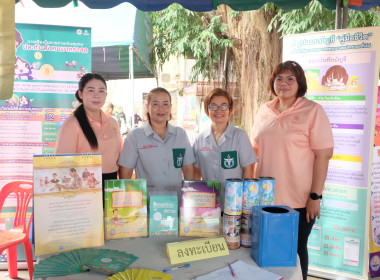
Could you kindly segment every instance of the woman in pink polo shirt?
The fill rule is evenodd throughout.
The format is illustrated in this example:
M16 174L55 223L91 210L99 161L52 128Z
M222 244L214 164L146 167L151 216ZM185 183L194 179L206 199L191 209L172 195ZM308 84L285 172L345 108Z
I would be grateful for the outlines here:
M307 241L316 217L320 218L320 207L329 161L332 156L334 144L331 125L326 114L320 105L304 97L307 90L306 78L303 69L296 61L287 61L277 65L273 71L269 81L269 85L272 93L276 98L260 107L253 128L254 147L258 158L255 169L255 176L270 176L275 178L275 205L288 205L299 212L298 247L298 253L301 264L303 279L307 280L308 260Z
M101 109L105 103L107 95L107 86L105 80L101 75L93 73L87 73L80 79L75 97L81 104L63 124L58 132L55 153L59 154L70 153L100 153L102 156L102 182L104 188L104 180L111 179L117 179L117 174L119 167L117 163L122 147L122 140L118 122L112 117L106 115Z

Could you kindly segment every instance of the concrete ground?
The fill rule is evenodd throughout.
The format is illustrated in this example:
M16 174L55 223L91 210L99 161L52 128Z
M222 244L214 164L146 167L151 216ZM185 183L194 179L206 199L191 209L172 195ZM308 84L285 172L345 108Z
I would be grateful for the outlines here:
M18 273L18 278L15 279L22 280L29 280L29 275L27 270L19 270ZM8 273L7 271L1 270L0 273L0 280L9 280ZM310 276L309 275L308 280L321 280L321 278L318 278ZM173 280L175 280L174 278ZM105 278L106 280L106 277Z

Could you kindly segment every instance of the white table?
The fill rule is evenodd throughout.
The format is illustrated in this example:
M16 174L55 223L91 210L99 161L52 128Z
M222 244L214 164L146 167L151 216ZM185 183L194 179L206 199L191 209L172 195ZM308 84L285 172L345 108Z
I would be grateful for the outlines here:
M124 251L140 258L133 263L127 268L140 268L151 269L159 271L171 267L166 251L166 243L178 242L197 238L179 237L157 236L157 237L126 239L113 240L106 241L104 248ZM172 276L172 280L191 280L198 276L203 275L224 267L229 263L233 263L238 260L242 260L249 264L256 265L250 255L251 248L242 248L235 250L230 250L230 255L214 258L191 262L189 268L182 268L169 272ZM286 267L262 268L282 276L284 280L298 280L302 279L302 274L298 259L297 259L297 267ZM52 277L47 279L52 280L85 280L89 279L94 280L103 280L108 277L103 274L92 272L83 273L59 277Z

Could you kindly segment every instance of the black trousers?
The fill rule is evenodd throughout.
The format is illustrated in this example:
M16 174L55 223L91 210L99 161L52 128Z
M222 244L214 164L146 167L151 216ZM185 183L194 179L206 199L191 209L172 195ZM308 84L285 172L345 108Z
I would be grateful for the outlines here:
M308 265L309 261L308 256L307 242L313 226L315 222L315 218L310 220L309 224L306 219L306 208L296 208L295 210L299 212L299 217L298 238L298 247L297 252L299 256L300 260L301 270L302 270L303 280L307 280L308 269Z
M102 176L102 188L103 204L103 209L104 207L104 197L105 199L104 192L105 184L105 180L116 180L117 178L117 172L113 172L111 173L103 173Z

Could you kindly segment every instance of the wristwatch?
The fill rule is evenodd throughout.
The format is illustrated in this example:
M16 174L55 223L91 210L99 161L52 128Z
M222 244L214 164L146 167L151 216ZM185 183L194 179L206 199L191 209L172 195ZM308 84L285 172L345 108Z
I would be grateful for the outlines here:
M310 193L310 197L313 201L314 200L322 199L322 195L318 195L317 193Z

